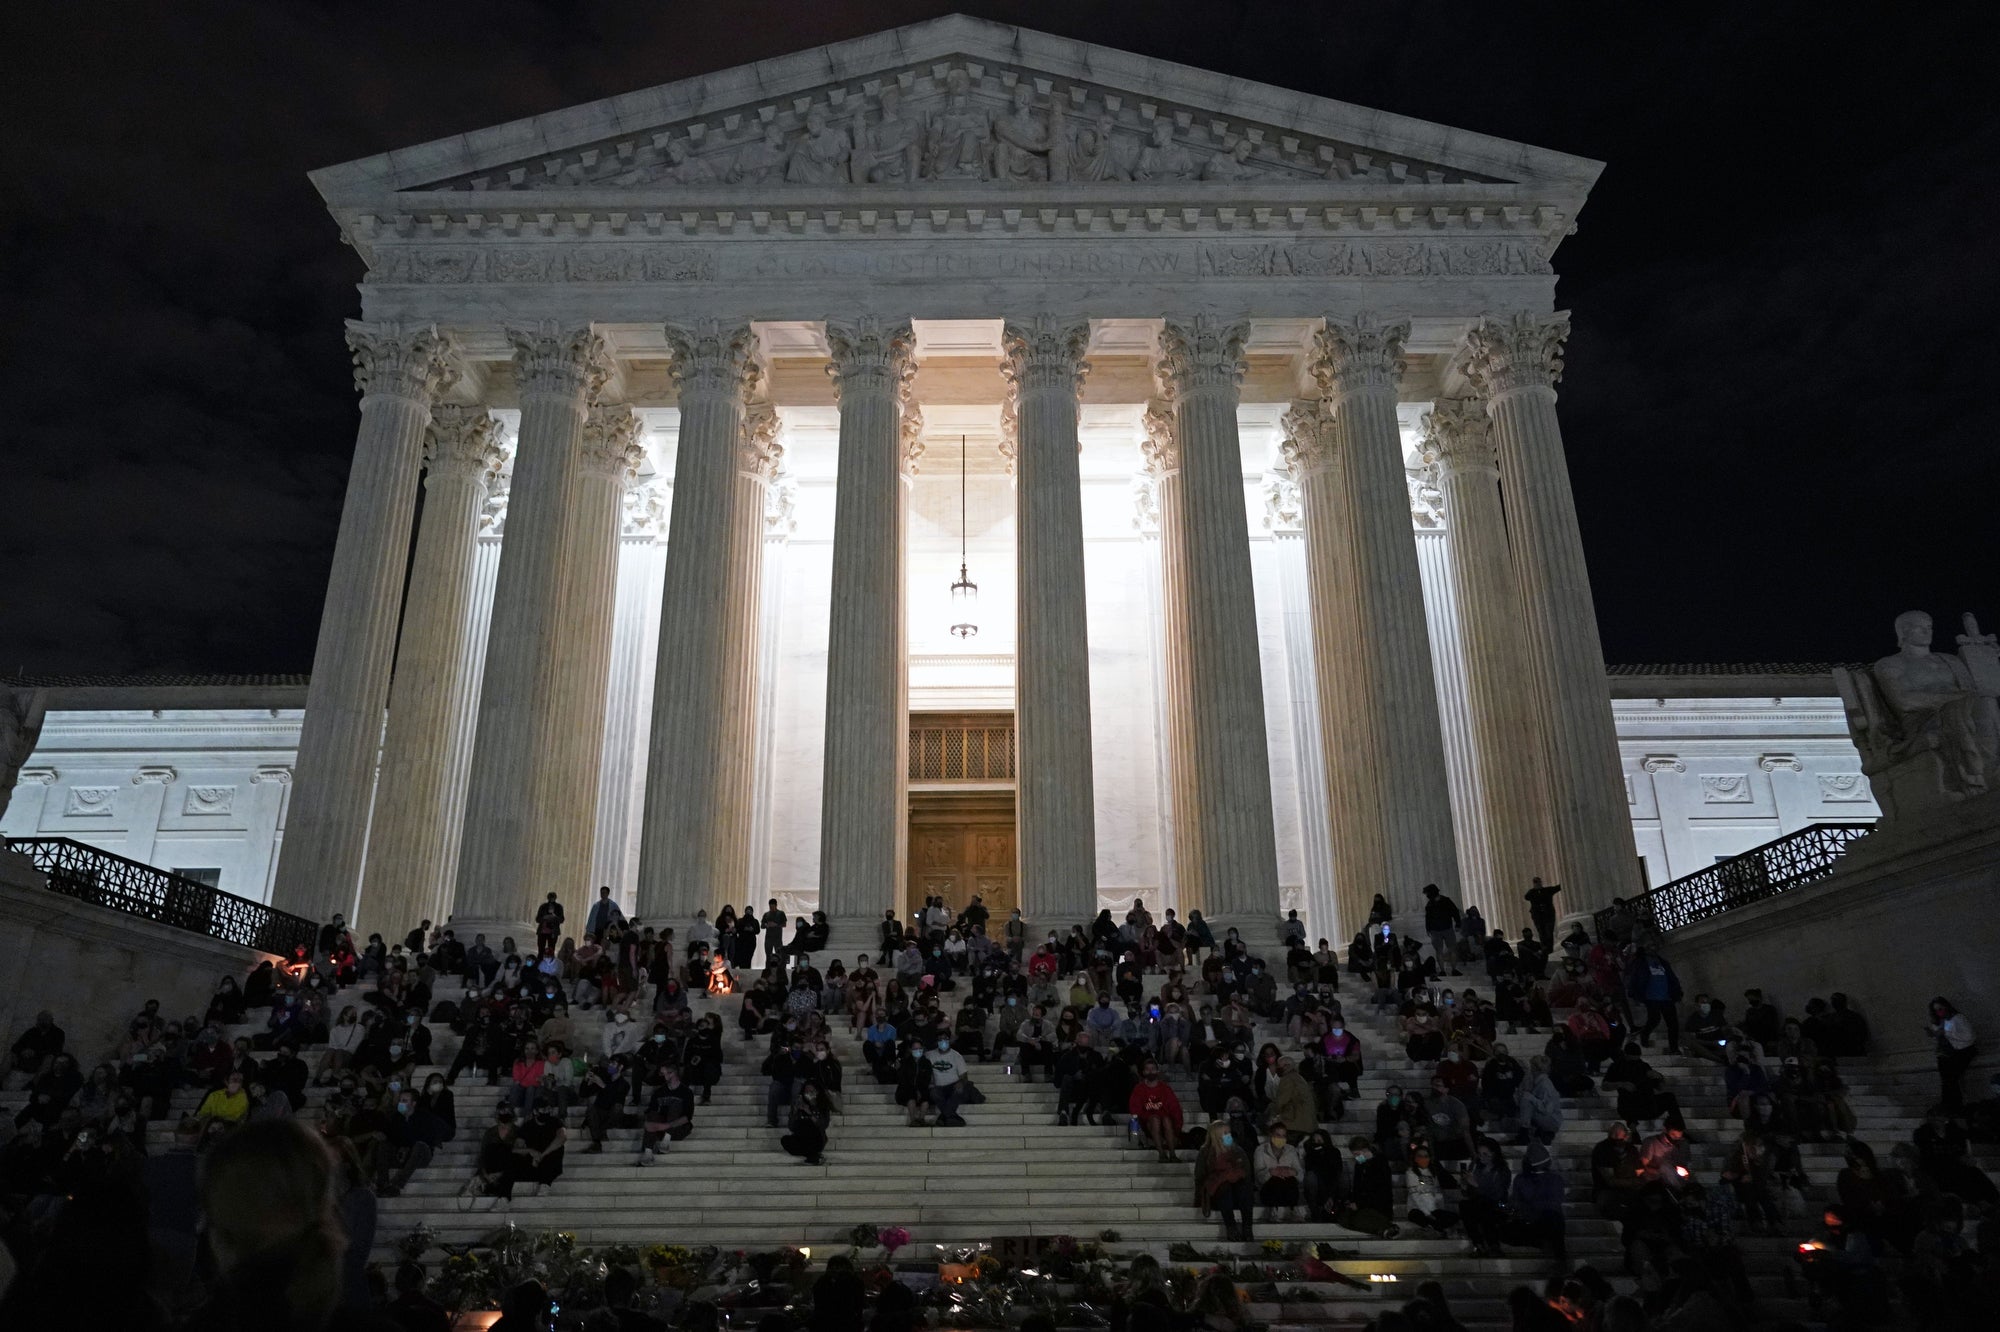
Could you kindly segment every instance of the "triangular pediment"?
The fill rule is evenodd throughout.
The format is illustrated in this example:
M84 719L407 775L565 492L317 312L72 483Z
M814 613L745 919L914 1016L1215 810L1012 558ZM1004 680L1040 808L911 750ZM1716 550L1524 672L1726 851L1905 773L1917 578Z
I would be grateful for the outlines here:
M316 172L313 179L336 210L397 195L536 194L551 204L624 192L661 203L730 194L754 201L891 189L911 193L1131 187L1140 194L1224 192L1346 194L1357 188L1495 187L1522 203L1545 199L1572 215L1601 167L1585 159L1020 28L954 15L498 126Z

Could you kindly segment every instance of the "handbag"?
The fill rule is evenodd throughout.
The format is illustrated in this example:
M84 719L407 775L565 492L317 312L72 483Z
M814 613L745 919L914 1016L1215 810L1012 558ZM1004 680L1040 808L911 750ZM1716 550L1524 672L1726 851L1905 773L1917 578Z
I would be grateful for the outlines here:
M960 1078L961 1094L960 1100L963 1105L976 1106L985 1104L987 1100L986 1096L972 1081L968 1076Z

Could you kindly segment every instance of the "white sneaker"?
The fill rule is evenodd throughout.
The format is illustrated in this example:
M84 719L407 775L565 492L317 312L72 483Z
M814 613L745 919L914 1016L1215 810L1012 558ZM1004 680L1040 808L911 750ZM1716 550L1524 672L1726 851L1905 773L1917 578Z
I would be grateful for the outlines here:
M653 1149L645 1149L640 1153L638 1164L642 1166L650 1166L655 1162L656 1154Z

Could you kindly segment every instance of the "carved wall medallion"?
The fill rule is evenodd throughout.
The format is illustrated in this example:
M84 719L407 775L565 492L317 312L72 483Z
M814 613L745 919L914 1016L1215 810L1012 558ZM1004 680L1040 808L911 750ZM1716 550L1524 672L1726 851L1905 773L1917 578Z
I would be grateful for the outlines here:
M1872 799L1872 792L1865 776L1859 773L1843 773L1839 774L1819 774L1817 778L1822 800L1829 803L1864 802Z
M118 788L109 786L74 786L67 789L64 811L66 817L110 817L114 813L115 799Z
M232 813L236 789L235 785L188 786L184 802L184 813L191 815L226 815Z
M1704 774L1699 779L1704 803L1749 803L1753 801L1753 794L1746 774Z

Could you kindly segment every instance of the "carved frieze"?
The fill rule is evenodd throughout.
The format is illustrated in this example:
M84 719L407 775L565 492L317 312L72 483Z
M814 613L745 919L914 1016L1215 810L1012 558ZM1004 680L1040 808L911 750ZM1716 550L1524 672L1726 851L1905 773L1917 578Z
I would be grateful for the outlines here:
M694 188L717 183L774 187L968 181L1024 186L1079 181L1232 183L1255 178L1381 182L1396 185L1461 183L1494 179L1269 122L1254 123L1192 105L1165 105L1157 90L1141 94L1071 78L961 59L883 71L871 77L677 121L556 153L467 174L426 188L484 193L551 192L588 188Z
M703 284L841 277L922 280L1001 278L1193 278L1248 279L1454 277L1545 275L1552 270L1539 244L1530 240L1441 239L1414 241L1382 239L1188 244L1163 236L1129 246L1021 245L1022 230L1061 235L1064 217L1023 217L1015 230L996 212L989 232L981 209L979 221L946 218L882 235L863 230L854 240L942 236L962 243L914 248L865 245L814 246L813 239L843 235L842 215L812 216L809 235L799 214L801 245L782 247L712 247L667 240L625 243L613 240L531 241L501 232L482 244L387 240L371 247L371 281L398 285L563 284ZM756 235L749 218L727 213L691 219L690 229L728 233L739 224ZM1005 236L1015 243L998 247L972 239L984 235Z
M207 816L227 815L233 812L234 800L237 788L233 785L194 785L187 788L184 803L184 813L188 815Z

